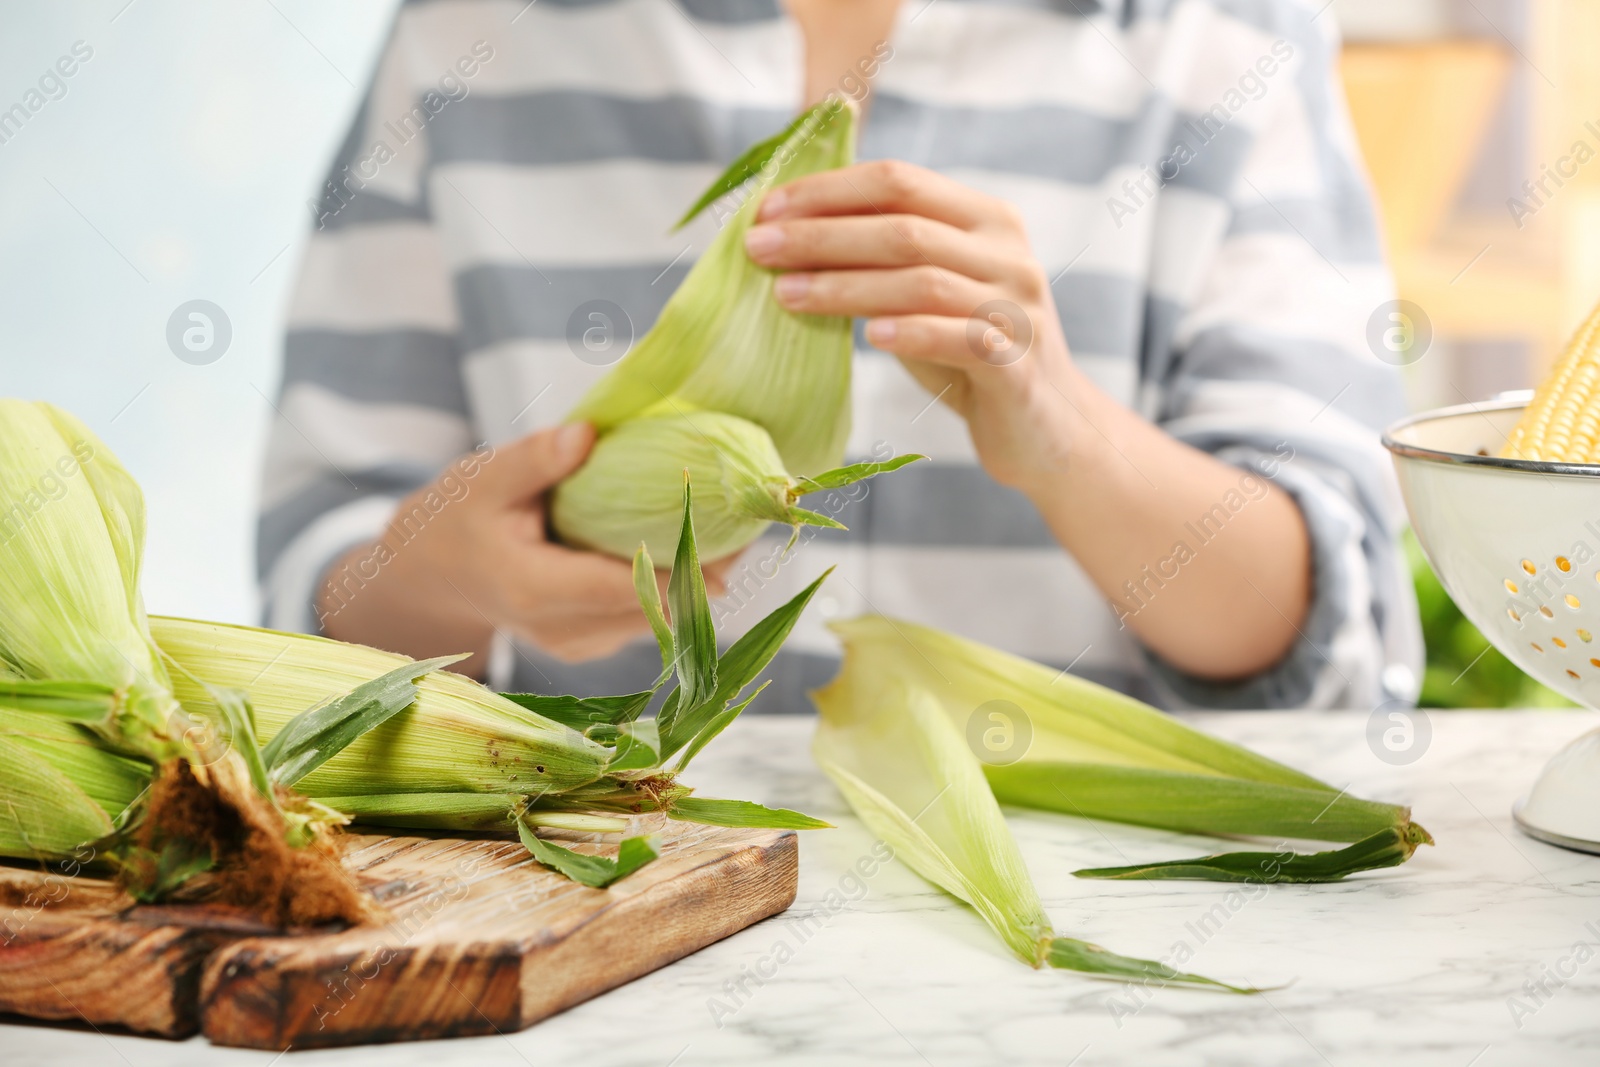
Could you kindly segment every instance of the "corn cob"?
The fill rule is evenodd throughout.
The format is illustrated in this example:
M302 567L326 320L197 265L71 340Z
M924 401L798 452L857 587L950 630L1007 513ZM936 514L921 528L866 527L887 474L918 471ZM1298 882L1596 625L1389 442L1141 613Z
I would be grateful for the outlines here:
M1501 453L1506 458L1589 464L1600 464L1600 304L1577 331L1537 391L1506 441Z
M0 765L0 852L37 861L61 857L92 841L97 859L115 863L127 889L137 897L151 899L210 866L225 899L251 908L270 921L312 922L369 917L375 908L338 865L327 831L341 816L273 789L255 745L249 707L233 693L213 689L213 715L198 720L179 705L164 661L151 639L137 585L144 533L144 503L137 485L106 447L69 415L46 405L0 399Z
M66 560L12 545L19 573L41 579L24 602L49 604L69 578L104 596L103 618L73 620L95 630L125 634L124 663L142 655L146 678L93 656L95 640L70 641L59 659L45 636L63 620L0 608L0 633L11 638L0 661L0 854L37 859L64 858L91 844L90 855L115 862L135 897L158 900L208 871L216 898L256 908L266 919L299 923L372 917L378 911L342 874L326 830L352 815L385 825L446 829L515 829L536 859L590 886L603 886L656 857L655 846L641 838L624 840L618 860L579 855L535 836L538 826L613 833L627 826L618 816L647 810L711 824L808 828L826 825L803 815L742 802L695 798L674 776L754 698L738 699L784 639L822 579L770 615L719 657L698 561L686 482L667 622L646 549L635 557L636 584L660 646L663 670L651 690L617 697L502 696L442 669L461 656L423 662L312 636L157 616L152 639L135 586L142 522L121 522L126 552L116 549L101 506L78 509L79 540L101 569L97 588ZM0 432L0 446L30 442L57 444L50 411L21 405ZM656 691L673 675L681 679L657 720L636 721ZM138 731L121 730L122 719L154 709L168 716L137 719ZM142 500L130 478L123 499L142 518ZM84 681L71 675L97 671L109 679ZM95 441L97 462L115 462ZM76 505L95 483L83 478ZM48 545L49 528L29 531Z
M826 825L806 816L743 802L695 798L675 777L754 697L738 698L769 662L823 579L818 580L768 616L719 656L697 557L686 482L671 586L673 622L665 621L649 553L642 547L635 559L636 586L657 638L664 669L651 690L614 697L498 695L459 675L439 671L416 681L413 702L292 782L300 792L340 812L378 825L461 830L575 826L618 828L615 816L651 811L709 824L812 828ZM176 689L187 708L210 714L216 689L224 686L249 695L270 759L281 738L313 708L371 676L405 669L405 657L313 636L155 616L151 621L156 640L175 666ZM679 680L656 720L638 720L653 696L675 674ZM553 853L529 845L541 859Z
M641 502L633 497L646 468L691 469L696 485L709 492L715 483L703 476L705 443L682 429L670 437L660 429L606 438L631 420L703 411L735 416L766 431L767 441L746 432L724 434L718 443L730 465L754 471L764 480L816 475L840 463L849 430L851 319L797 314L778 306L771 293L776 273L753 264L742 245L763 193L772 186L811 173L847 165L852 161L854 113L843 100L819 103L780 134L751 148L714 183L681 221L680 226L719 197L747 184L747 198L714 238L638 345L580 401L567 418L594 423L602 435L589 464L555 495L552 518L555 528L566 539L627 557L642 538L664 559L673 547L661 531L672 530L678 519L675 476ZM791 521L785 517L752 514L738 491L719 498L706 492L697 515L708 553L726 554L751 542L770 521Z
M439 670L419 680L415 701L297 782L297 790L337 807L337 797L392 791L371 786L375 780L400 784L394 792L539 794L564 792L601 779L612 752L568 727L529 712L459 674ZM175 694L194 714L210 715L215 707L206 686L234 689L248 693L263 742L272 739L295 715L345 693L365 681L407 664L406 657L319 637L210 622L155 616L150 623L157 645L183 669L175 672Z
M999 811L997 802L1179 831L1353 842L1349 847L1322 853L1235 853L1124 868L1081 870L1077 876L1101 878L1189 878L1257 882L1332 881L1362 870L1399 864L1430 838L1405 808L1361 800L1281 764L1197 731L1131 698L1006 653L908 622L869 616L833 624L845 647L844 668L829 685L811 694L821 714L813 752L861 818L923 876L974 907L1020 958L1030 963L1129 979L1218 984L1160 963L1123 957L1053 933Z
M798 479L788 474L766 430L742 418L717 412L683 410L679 407L625 421L598 441L584 466L555 490L551 515L556 531L566 542L626 557L642 540L653 557L670 558L675 554L681 525L678 482L684 469L698 488L696 533L699 552L707 559L720 559L742 549L773 523L844 528L837 520L795 505L801 494L842 487L924 458L911 453L884 463L860 464Z

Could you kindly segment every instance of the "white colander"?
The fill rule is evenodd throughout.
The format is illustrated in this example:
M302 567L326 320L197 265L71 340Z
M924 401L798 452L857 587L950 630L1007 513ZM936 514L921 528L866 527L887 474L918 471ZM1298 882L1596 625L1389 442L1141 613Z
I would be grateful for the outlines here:
M1600 708L1600 466L1502 459L1497 454L1528 399L1524 396L1437 410L1402 421L1385 433L1415 533L1433 569L1464 614L1512 662L1541 682L1589 708ZM1568 847L1600 853L1600 733L1599 729L1575 740L1549 763L1513 813L1519 826L1532 836Z

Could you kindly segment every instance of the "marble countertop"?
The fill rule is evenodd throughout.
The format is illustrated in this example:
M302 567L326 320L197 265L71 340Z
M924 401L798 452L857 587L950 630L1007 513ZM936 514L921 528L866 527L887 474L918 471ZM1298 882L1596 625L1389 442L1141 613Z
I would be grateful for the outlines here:
M875 844L808 758L809 720L752 718L736 723L697 763L691 776L703 794L743 797L804 810L838 822L838 829L803 835L799 898L788 912L518 1034L291 1055L286 1065L483 1066L564 1064L683 1067L756 1064L1138 1064L1421 1064L1459 1067L1600 1062L1600 859L1535 842L1513 830L1509 808L1551 753L1596 722L1585 712L1433 712L1428 748L1412 763L1393 767L1368 748L1366 713L1206 713L1189 721L1371 798L1407 803L1439 842L1402 867L1331 885L1264 887L1247 896L1221 883L1076 881L1071 869L1216 852L1216 841L1042 814L1007 813L1058 930L1134 955L1159 957L1186 941L1194 954L1187 968L1230 981L1284 988L1253 997L1170 988L1148 993L1063 972L1035 972L1013 959L977 917L893 861L856 886L846 874ZM93 1063L146 1067L271 1064L275 1055L45 1026L0 1025L0 1062L10 1066ZM830 890L852 899L841 910L829 911Z

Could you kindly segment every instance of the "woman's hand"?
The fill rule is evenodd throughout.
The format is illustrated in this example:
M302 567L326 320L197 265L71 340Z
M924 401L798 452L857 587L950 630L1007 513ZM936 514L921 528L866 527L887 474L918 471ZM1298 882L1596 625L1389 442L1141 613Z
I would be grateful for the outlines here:
M767 193L745 242L753 261L784 272L774 285L777 299L792 311L867 317L866 336L878 348L898 356L920 383L965 418L981 462L995 480L1027 492L1059 482L1070 450L1094 432L1071 396L1082 392L1080 372L1072 365L1045 274L1031 252L1020 213L1011 205L928 170L896 161L879 161L801 178Z
M496 629L511 634L567 662L606 657L649 629L637 602L629 562L552 543L546 536L544 493L583 464L595 437L592 427L578 423L538 432L496 449L488 459L464 458L432 484L403 501L382 539L359 547L332 565L318 599L319 617L328 636L369 644L420 658L465 651L485 652ZM721 589L714 567L707 582L714 595ZM463 665L483 672L484 660Z
M1097 388L1071 360L1045 274L1029 248L1021 216L1013 206L930 171L885 160L808 176L768 192L745 241L754 262L784 272L775 282L775 298L794 311L867 317L867 339L896 356L922 384L965 418L980 462L995 480L1026 493L1060 542L1145 643L1174 665L1196 676L1228 680L1252 675L1276 663L1294 643L1311 598L1308 533L1289 495L1269 489L1177 573L1160 580L1160 595L1130 599L1129 590L1156 588L1149 569L1170 558L1190 523L1237 491L1242 472L1172 438Z

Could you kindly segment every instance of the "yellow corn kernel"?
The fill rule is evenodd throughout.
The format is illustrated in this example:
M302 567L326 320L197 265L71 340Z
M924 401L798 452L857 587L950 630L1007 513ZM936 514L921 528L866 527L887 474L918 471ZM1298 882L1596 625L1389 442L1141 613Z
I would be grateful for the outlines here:
M1509 458L1577 463L1600 463L1600 306L1596 307L1574 336L1525 409L1502 450L1502 456Z

